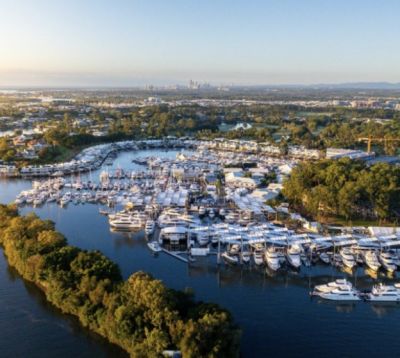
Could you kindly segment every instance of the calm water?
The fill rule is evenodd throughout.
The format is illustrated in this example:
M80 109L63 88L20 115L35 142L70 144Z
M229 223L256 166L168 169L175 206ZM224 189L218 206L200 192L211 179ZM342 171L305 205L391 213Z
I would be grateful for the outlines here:
M308 293L311 286L347 275L330 267L317 266L310 269L302 268L301 273L283 273L272 276L261 270L224 267L217 268L212 259L197 262L191 267L171 257L164 255L154 258L148 250L142 233L134 234L119 234L110 232L106 217L100 216L97 205L69 205L65 210L53 204L35 210L42 218L49 218L56 222L57 229L66 235L71 244L87 249L98 249L119 264L125 277L138 270L149 272L169 286L180 289L190 287L194 289L198 299L216 302L229 309L243 330L242 351L244 357L286 356L290 357L331 356L353 357L378 355L388 357L399 356L400 305L373 305L361 302L354 304L335 304L310 299ZM15 271L8 267L2 254L0 260L0 338L1 356L58 357L124 356L123 352L82 328L74 318L63 315L46 302L41 292L31 285L24 282ZM31 187L30 181L0 181L0 202L10 202L20 190ZM131 161L134 156L158 155L163 156L175 156L176 152L161 152L149 151L136 154L122 152L114 165L135 168ZM374 282L361 269L349 279L360 288L370 287ZM92 178L98 178L98 172L94 172ZM22 212L27 213L32 208L25 208Z

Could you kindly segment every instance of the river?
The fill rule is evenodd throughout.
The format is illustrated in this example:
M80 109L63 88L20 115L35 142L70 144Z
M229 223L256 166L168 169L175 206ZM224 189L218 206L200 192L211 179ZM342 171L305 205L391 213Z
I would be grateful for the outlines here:
M54 220L57 229L67 237L70 244L86 249L98 249L119 265L125 278L137 270L143 270L162 280L167 286L179 289L189 287L194 289L197 299L218 303L230 310L243 330L241 349L244 357L284 356L289 357L319 356L330 357L353 357L378 355L388 357L398 356L400 349L398 334L400 330L400 305L373 305L362 302L347 304L326 303L309 297L309 289L315 284L346 276L343 272L329 266L302 267L301 272L287 272L271 275L260 269L222 266L218 268L213 262L201 261L190 267L186 264L164 254L154 257L147 248L143 233L127 234L110 232L107 218L98 214L99 207L93 204L79 205L69 204L68 208L61 208L55 204L47 204L40 208L23 208L20 212L25 213L34 210L40 217ZM0 344L2 357L93 357L117 357L126 355L120 349L80 326L76 319L62 314L47 302L40 290L25 281L8 265L4 255L0 255ZM20 191L31 186L28 180L1 180L0 185L0 202L11 202ZM176 151L152 151L133 152L121 152L113 165L132 169L137 167L130 159L139 156L176 156ZM348 277L358 288L370 288L375 281L364 274L363 269L359 268L354 276ZM97 179L100 169L90 175Z

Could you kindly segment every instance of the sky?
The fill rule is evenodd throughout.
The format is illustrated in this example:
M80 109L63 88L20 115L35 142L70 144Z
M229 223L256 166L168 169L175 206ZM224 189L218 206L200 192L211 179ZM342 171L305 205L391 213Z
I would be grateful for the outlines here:
M258 85L333 83L354 82L400 82L400 0L129 0L0 0L0 86L133 86L149 84L163 84L186 83L191 79L214 84L235 84Z

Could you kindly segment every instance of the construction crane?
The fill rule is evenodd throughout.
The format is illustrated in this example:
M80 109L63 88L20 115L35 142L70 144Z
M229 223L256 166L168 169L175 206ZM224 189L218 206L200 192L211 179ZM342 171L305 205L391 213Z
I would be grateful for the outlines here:
M369 136L367 137L361 137L357 138L358 142L366 142L367 144L367 152L370 153L371 153L372 142L384 143L385 150L387 147L387 143L390 142L400 142L400 138L388 138L386 137L380 138Z

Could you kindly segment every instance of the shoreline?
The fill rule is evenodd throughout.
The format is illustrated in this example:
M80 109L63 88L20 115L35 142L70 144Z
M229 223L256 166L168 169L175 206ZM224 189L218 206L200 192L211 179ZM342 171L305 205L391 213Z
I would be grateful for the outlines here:
M63 236L55 231L51 222L39 219L34 215L20 217L14 208L0 205L0 215L3 219L0 228L2 235L1 241L8 265L17 271L23 279L35 285L45 295L46 300L62 312L76 317L82 326L101 336L111 343L115 344L133 356L137 356L146 351L160 356L164 350L178 349L185 355L185 350L204 350L205 356L212 356L213 346L218 347L220 356L230 357L234 351L237 356L238 330L233 323L230 314L216 305L197 302L186 293L169 289L161 282L142 272L133 273L126 282L122 280L118 266L97 251L88 251L68 246ZM221 345L220 337L215 341L216 337L203 336L205 341L190 338L193 324L200 332L210 324L211 329L224 335L225 342ZM212 320L207 324L203 319Z

